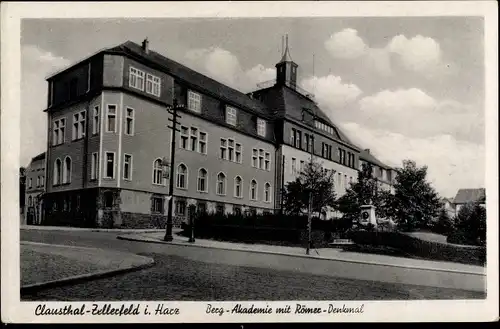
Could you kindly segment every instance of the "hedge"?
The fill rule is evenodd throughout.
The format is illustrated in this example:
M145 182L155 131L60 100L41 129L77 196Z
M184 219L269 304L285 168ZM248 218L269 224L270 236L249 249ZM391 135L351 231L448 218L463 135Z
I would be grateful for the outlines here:
M486 248L479 246L462 246L426 241L398 232L380 232L358 231L354 231L350 233L350 237L356 244L378 246L384 246L397 249L405 253L416 257L430 260L454 262L458 263L484 266L486 262Z

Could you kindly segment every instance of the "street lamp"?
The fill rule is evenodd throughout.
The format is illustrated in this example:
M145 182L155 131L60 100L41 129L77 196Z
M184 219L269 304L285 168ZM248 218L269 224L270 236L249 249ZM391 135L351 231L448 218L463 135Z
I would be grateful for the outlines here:
M172 231L173 225L173 220L172 216L173 210L173 198L174 176L175 151L176 145L176 132L180 130L177 129L178 119L181 118L177 113L178 108L182 108L183 106L178 104L177 99L173 98L173 106L167 107L167 111L172 115L172 119L167 119L172 122L172 126L168 126L172 131L171 150L170 161L169 188L169 192L167 197L168 201L168 213L166 227L166 233L164 239L166 241L172 241L173 239Z

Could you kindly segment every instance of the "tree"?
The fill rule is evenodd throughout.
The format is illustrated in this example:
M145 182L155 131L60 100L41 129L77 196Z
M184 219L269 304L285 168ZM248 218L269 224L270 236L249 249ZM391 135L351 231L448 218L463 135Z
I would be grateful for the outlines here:
M481 201L468 203L461 207L458 213L455 218L455 221L458 233L464 236L466 240L476 243L478 242L481 244L485 242L486 238L486 209L481 205Z
M334 179L335 171L325 171L319 163L314 161L310 161L305 166L298 177L293 181L286 184L284 196L284 208L287 213L296 215L300 214L307 213L309 202L309 192L312 191L312 211L321 213L327 207L333 207L335 203Z
M436 233L447 235L454 231L454 225L452 220L448 214L448 213L444 207L442 207L439 212L439 216L437 222L433 225L432 230Z
M379 211L378 207L379 203L379 193L377 183L373 177L372 172L373 169L371 164L365 163L362 168L358 173L357 181L351 184L344 195L338 199L335 205L335 209L343 214L343 218L348 226L351 222L359 218L361 205L372 204L376 206L376 211Z
M424 228L428 227L432 219L438 216L441 205L438 195L434 189L426 179L427 173L427 166L418 167L414 161L410 160L404 160L402 168L396 168L397 174L394 186L395 191L394 196L387 201L387 212L390 213L393 219L401 229L410 231L419 228Z

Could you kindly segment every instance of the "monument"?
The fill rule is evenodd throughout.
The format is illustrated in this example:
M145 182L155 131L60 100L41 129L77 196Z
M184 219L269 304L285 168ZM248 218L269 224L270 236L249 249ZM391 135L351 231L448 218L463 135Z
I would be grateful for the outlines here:
M359 208L361 208L360 214L359 225L363 226L367 226L368 224L372 224L375 228L377 227L377 223L375 210L376 208L375 206L371 204L366 204L368 205L363 205Z

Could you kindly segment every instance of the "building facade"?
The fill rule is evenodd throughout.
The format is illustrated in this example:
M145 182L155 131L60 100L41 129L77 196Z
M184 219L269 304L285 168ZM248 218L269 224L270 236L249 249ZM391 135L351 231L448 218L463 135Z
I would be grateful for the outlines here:
M191 204L198 211L226 213L264 213L280 209L284 184L294 179L311 155L319 159L325 168L337 172L338 194L345 190L350 182L356 179L360 152L317 106L313 100L296 87L297 65L289 58L288 47L282 59L277 65L277 77L274 86L246 95L150 50L146 39L141 46L129 41L98 53L48 78L48 130L46 189L44 205L47 221L62 225L120 227L164 227L168 210L169 170L171 147L175 144L173 211L175 225L186 222ZM179 104L176 140L172 144L172 116L169 110L175 101Z
M44 152L31 159L30 163L26 169L26 178L25 201L25 208L24 212L25 216L25 224L32 225L41 224L43 213L43 196L45 189L45 182L46 154Z

